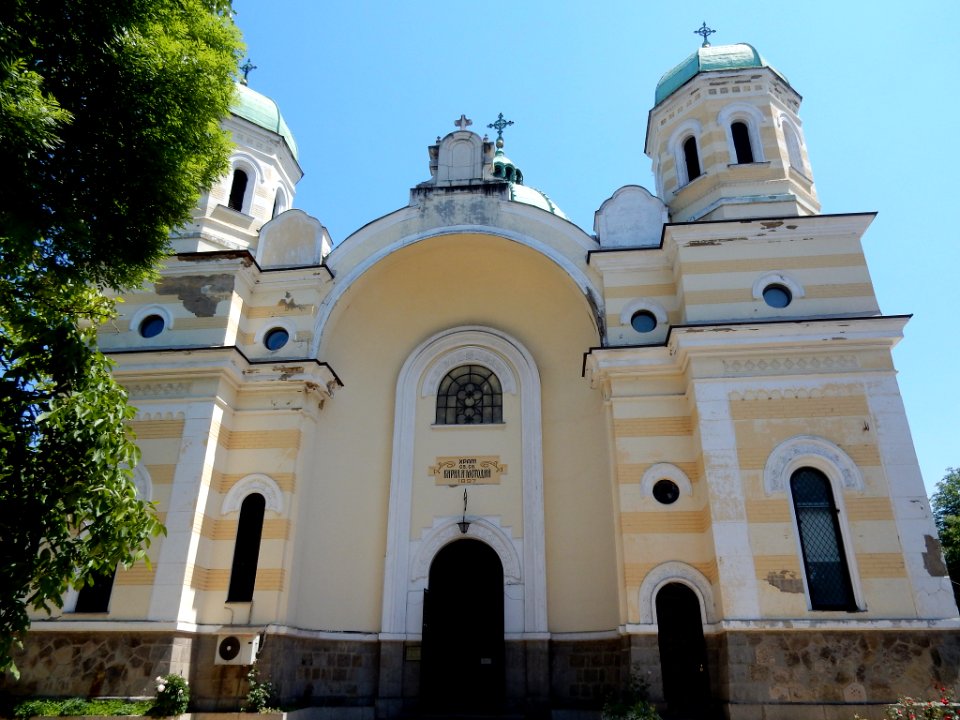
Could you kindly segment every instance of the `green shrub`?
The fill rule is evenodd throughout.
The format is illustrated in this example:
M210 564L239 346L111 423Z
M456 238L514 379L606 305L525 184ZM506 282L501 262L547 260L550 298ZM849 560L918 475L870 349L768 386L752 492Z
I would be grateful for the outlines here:
M175 716L183 714L188 707L190 695L188 681L179 675L173 674L156 677L157 689L156 698L149 714L160 717Z
M244 711L250 711L262 713L271 711L270 701L274 698L275 693L275 689L272 683L268 681L261 681L256 665L252 665L247 675L249 686L244 707Z

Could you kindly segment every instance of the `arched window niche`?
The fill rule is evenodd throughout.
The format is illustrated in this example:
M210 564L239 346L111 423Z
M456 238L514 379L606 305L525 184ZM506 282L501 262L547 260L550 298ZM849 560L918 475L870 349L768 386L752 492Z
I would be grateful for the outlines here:
M718 114L717 119L719 124L724 127L728 146L729 163L733 165L757 163L765 161L759 129L764 121L764 116L758 108L745 103L736 103L724 107Z
M228 202L228 207L239 212L243 212L246 191L249 180L247 173L243 169L235 168L233 173L230 192Z
M466 364L453 369L444 376L437 389L436 412L436 425L460 425L501 423L503 419L503 394L500 382L496 374L489 368L479 364Z
M698 150L696 140L693 136L689 136L684 141L682 146L683 150L684 166L687 183L702 175Z
M227 599L227 602L251 602L253 599L266 504L264 496L258 493L252 493L245 498L241 504Z
M764 469L764 488L767 495L784 494L788 498L809 609L815 611L857 611L866 609L844 503L844 492L862 492L864 488L863 476L853 460L837 445L822 437L802 435L781 442L769 456Z
M673 158L676 169L677 191L704 173L699 144L699 139L702 135L702 129L700 123L692 118L681 123L675 128L667 142L667 151Z

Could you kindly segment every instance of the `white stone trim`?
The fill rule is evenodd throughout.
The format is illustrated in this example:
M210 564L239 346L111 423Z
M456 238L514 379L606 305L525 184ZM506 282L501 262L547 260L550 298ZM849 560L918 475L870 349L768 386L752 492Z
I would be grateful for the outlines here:
M430 567L436 555L443 547L459 539L470 538L481 540L495 551L500 559L503 571L505 584L516 584L521 582L521 560L510 536L501 529L494 519L489 519L466 516L470 523L467 533L462 533L458 525L459 518L453 518L430 530L420 541L411 567L410 578L411 584L428 579Z
M789 274L782 271L773 271L762 274L758 277L753 284L752 289L752 295L755 300L763 300L763 290L772 284L777 284L782 285L790 291L793 299L804 297L805 291L802 285Z
M156 338L173 328L174 319L172 314L168 308L159 304L152 303L141 307L131 316L129 323L129 330L139 335L139 325L149 316L154 315L158 315L164 319L164 330ZM141 340L151 340L154 338L145 338L141 337Z
M701 124L697 120L690 118L679 124L670 135L667 144L667 150L674 158L679 189L691 182L688 176L683 148L683 144L688 137L694 137L697 147L697 157L700 168L701 176L704 172L704 159L700 139L703 133Z
M467 346L445 355L434 364L424 377L421 389L421 397L436 395L441 381L450 371L462 365L471 364L481 365L495 373L500 383L502 392L509 394L516 394L516 378L510 367L501 356L483 347Z
M259 493L265 498L265 509L271 510L279 514L283 514L283 494L275 480L264 474L250 474L238 481L228 492L221 505L221 514L225 515L234 512L239 512L243 501L250 494Z
M717 623L718 618L710 581L697 569L685 563L677 561L669 561L661 564L651 570L644 579L639 590L639 624L656 625L656 595L667 584L675 582L689 586L697 596L700 603L701 621L706 624Z
M285 350L289 351L289 345L294 342L296 332L296 328L294 322L288 318L283 318L271 317L257 330L254 336L254 344L260 347L271 355L280 354ZM264 339L268 332L278 328L286 331L289 337L287 343L282 347L276 350L269 350L264 344Z
M646 470L640 480L641 493L643 497L652 496L653 487L658 480L665 479L673 481L679 487L681 496L691 497L693 493L692 484L687 475L678 466L668 463L656 463Z
M732 133L732 124L739 121L744 123L747 127L754 163L765 162L759 128L764 122L764 117L761 111L755 106L745 103L734 103L726 106L719 111L717 118L719 124L724 128L728 149L731 164L739 164Z
M785 114L779 115L779 122L788 154L789 165L805 176L809 175L809 171L804 160L802 151L803 143L802 134L796 121Z
M153 489L151 476L144 466L141 464L135 467L133 471L132 480L136 489L138 498L145 502L151 502L153 498Z
M360 277L386 257L406 247L427 239L456 234L469 234L490 235L513 241L537 251L559 266L591 301L590 315L594 317L594 310L601 319L605 314L603 294L591 278L568 257L551 245L536 237L504 228L493 228L483 225L458 225L436 228L405 236L372 253L345 272L336 276L336 282L319 306L314 327L313 354L319 355L325 327L337 303ZM508 203L502 211L506 213L517 208L508 207L518 203ZM400 215L397 222L408 219L407 215Z
M661 304L655 301L644 298L639 298L631 301L624 306L620 314L620 323L626 326L630 326L632 317L638 311L646 310L655 316L659 327L668 323L668 319L667 312Z
M793 494L789 487L789 480L793 473L804 466L820 470L828 479L836 508L842 544L856 607L861 611L866 611L866 606L849 521L845 508L844 490L863 492L864 488L863 476L853 460L840 448L830 441L818 436L798 435L779 444L769 456L764 469L764 487L767 495L783 493L787 497L796 546L797 556L800 560L804 589L808 610L815 613L811 600Z
M809 435L798 435L782 442L773 450L767 460L764 470L764 488L767 495L785 493L789 495L788 484L790 476L801 467L814 467L826 475L834 486L835 501L839 504L843 490L863 491L864 487L863 476L853 460L837 445L821 437Z
M523 539L518 548L520 583L505 586L505 599L522 600L515 627L505 627L510 632L534 633L547 631L544 509L540 379L536 363L523 345L505 333L482 326L464 326L441 332L421 343L408 357L399 374L397 385L382 610L381 633L386 638L417 636L416 613L421 611L422 594L411 593L411 562L416 553L411 537L414 440L416 436L415 413L418 393L426 373L439 361L465 347L484 347L507 362L519 378L521 415L522 459ZM483 527L490 531L494 526L487 517ZM457 518L445 518L444 523L454 523ZM487 541L498 534L487 535ZM512 617L507 613L505 623Z

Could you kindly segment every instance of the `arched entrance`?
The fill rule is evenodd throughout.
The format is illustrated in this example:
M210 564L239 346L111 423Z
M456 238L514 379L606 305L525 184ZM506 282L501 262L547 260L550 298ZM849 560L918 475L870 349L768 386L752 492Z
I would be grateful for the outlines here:
M659 647L664 695L670 714L690 718L703 718L712 717L712 704L710 692L709 670L701 616L700 602L695 592L685 584L674 582L666 585L657 592L656 603Z
M430 567L428 588L424 591L424 601L421 672L421 703L425 709L467 712L496 710L502 706L504 686L504 618L503 569L498 555L486 543L470 539L462 539L449 544L438 552Z

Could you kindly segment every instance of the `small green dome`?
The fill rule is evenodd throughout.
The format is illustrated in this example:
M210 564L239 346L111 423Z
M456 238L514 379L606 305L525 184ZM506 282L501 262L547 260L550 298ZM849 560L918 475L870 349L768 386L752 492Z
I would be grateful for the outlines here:
M276 102L241 83L236 83L237 93L230 112L260 127L275 133L284 138L294 157L298 161L298 149L293 135L281 114Z
M737 44L701 47L682 62L663 75L657 85L655 96L655 105L658 105L701 72L720 71L755 68L768 68L781 78L784 82L788 82L785 76L770 65L754 47L745 43Z

